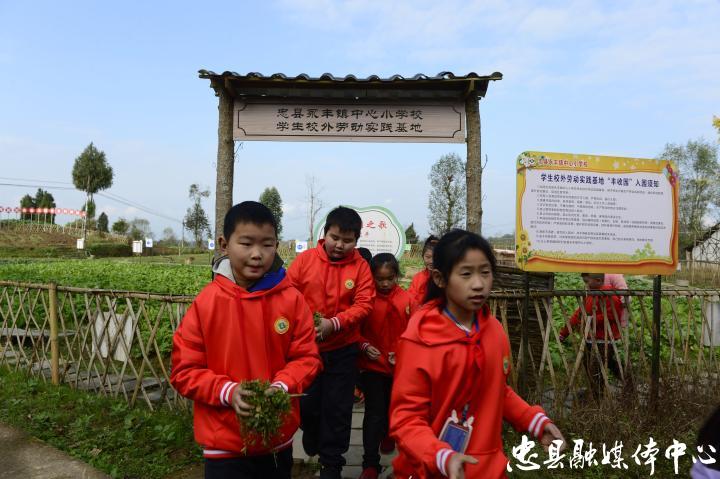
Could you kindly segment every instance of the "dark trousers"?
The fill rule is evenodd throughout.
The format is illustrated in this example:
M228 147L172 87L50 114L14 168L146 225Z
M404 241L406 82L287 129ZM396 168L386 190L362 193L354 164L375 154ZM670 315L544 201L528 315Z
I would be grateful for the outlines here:
M593 399L597 401L602 397L603 391L605 391L605 383L602 372L604 370L609 379L610 371L618 380L624 377L624 389L632 388L632 377L629 370L623 371L620 359L613 348L611 342L602 342L598 341L597 346L600 357L599 359L593 348L591 343L586 342L586 348L583 359L584 365L588 376L590 389ZM620 341L616 341L616 347L619 354L622 346Z
M290 447L273 454L222 459L205 459L205 479L290 479L293 462L292 448Z
M380 373L369 371L365 371L360 374L360 384L365 396L365 409L363 423L363 445L364 449L363 462L363 468L372 467L380 469L380 460L379 447L382 440L387 434L389 421L388 417L392 384L392 377Z
M336 350L321 353L324 368L307 391L307 396L301 397L301 427L303 431L303 445L307 455L319 454L320 464L340 469L346 463L342 455L347 452L349 446L355 385L357 377L357 359L359 350L356 343Z

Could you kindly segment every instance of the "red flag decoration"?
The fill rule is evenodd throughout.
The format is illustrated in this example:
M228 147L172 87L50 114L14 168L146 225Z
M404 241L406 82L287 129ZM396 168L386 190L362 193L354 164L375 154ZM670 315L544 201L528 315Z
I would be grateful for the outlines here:
M10 207L6 207L5 210L6 213L8 213L12 212L12 208Z
M15 213L19 213L21 209L20 207L15 207L14 210Z
M43 214L47 214L49 210L48 208L42 208L42 212Z
M86 212L85 211L81 211L80 214L80 216L84 218L86 216Z
M66 214L68 214L68 210L67 208L63 208L62 210L62 214L68 215Z
M28 211L27 212L28 208L26 207L22 207L21 210L22 213L27 213Z
M30 209L29 207L29 212L32 214L36 213L35 212L35 208L31 207Z

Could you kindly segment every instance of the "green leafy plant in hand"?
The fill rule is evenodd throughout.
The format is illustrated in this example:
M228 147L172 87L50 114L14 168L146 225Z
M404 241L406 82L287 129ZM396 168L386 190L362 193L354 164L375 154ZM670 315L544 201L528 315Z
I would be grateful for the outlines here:
M289 394L282 390L278 390L274 394L266 395L265 393L270 386L269 380L252 380L241 383L239 387L254 394L244 397L244 401L252 406L251 416L239 416L241 433L249 445L256 444L259 438L263 446L269 445L278 435L287 415L291 409L291 399Z

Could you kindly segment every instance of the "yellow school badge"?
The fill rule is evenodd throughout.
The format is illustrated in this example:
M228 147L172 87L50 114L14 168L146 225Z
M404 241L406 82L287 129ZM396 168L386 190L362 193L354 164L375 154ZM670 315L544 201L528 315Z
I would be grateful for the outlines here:
M351 289L353 288L355 284L353 280L351 279L347 279L344 284L345 284L346 289Z
M505 375L507 375L509 371L510 365L509 358L506 356L504 356L503 359L503 371Z
M290 325L289 320L283 317L279 317L274 323L274 328L275 332L282 335L288 332Z

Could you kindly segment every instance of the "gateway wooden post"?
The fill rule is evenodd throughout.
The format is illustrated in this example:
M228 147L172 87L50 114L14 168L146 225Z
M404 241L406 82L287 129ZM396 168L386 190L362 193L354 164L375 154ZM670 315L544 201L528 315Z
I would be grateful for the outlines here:
M222 82L213 81L212 85L218 97L218 144L217 157L216 180L215 223L215 234L214 239L218 238L223 232L225 214L233 205L232 195L234 174L234 144L232 132L233 124L233 98Z
M467 143L467 228L480 234L482 216L481 193L482 175L479 100L485 96L490 81L502 80L502 73L483 76L472 73L459 77L450 72L442 72L435 76L419 74L408 78L399 75L383 78L373 75L364 79L354 76L336 77L327 73L315 78L304 74L292 77L279 73L268 76L257 73L239 74L227 71L221 74L200 69L200 78L209 79L219 101L218 145L215 220L215 236L222 234L224 214L233 205L234 141L315 141Z
M476 91L471 91L466 98L465 104L467 123L467 152L466 175L466 196L467 230L481 235L483 210L482 207L482 178L481 147L479 104L479 99Z

